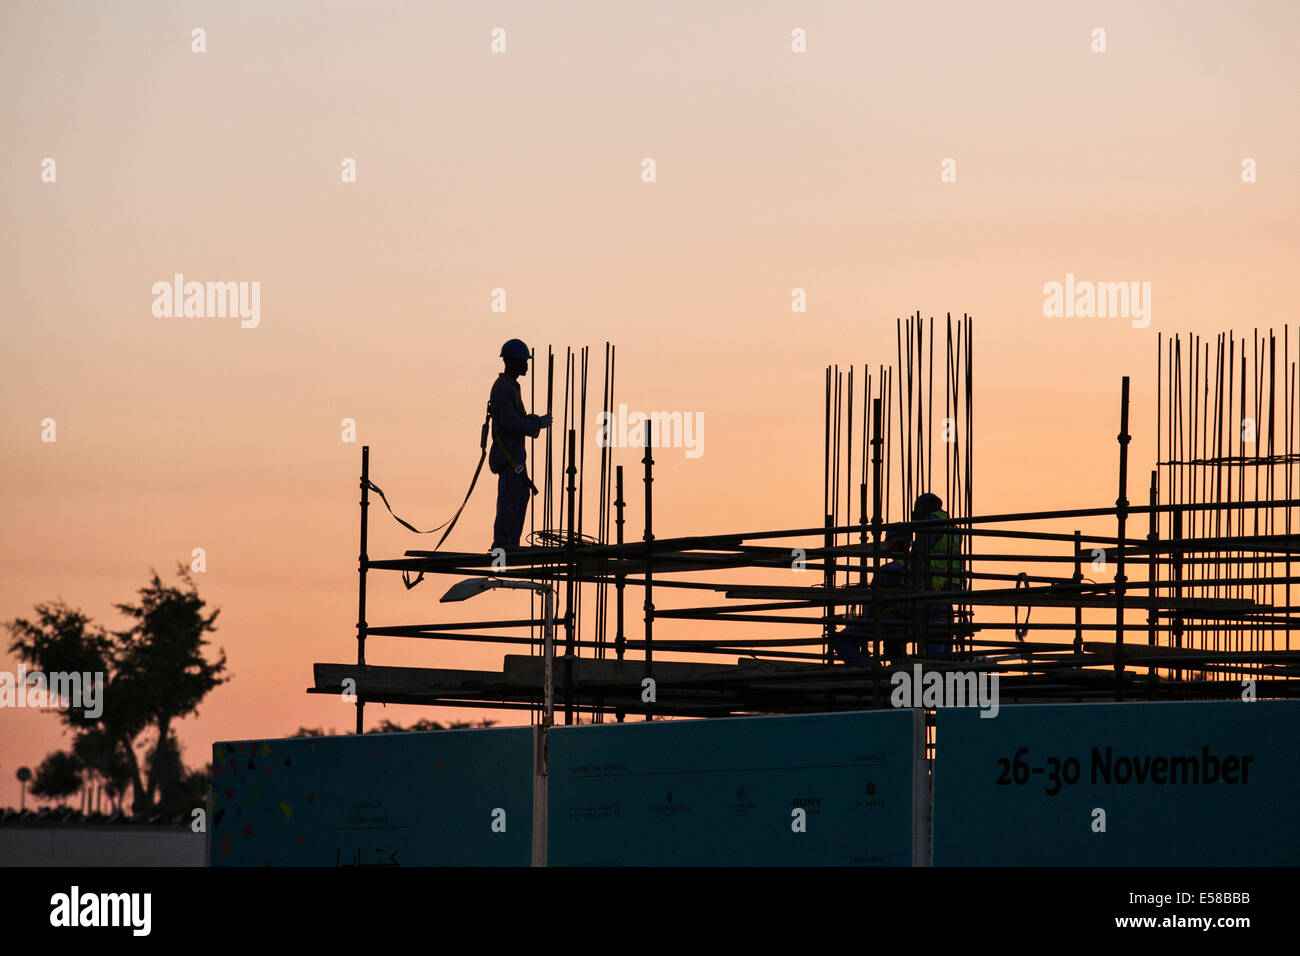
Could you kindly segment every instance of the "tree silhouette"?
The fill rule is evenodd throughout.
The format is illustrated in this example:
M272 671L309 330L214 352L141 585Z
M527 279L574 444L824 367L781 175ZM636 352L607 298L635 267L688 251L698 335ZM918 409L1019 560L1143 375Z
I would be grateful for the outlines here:
M82 764L72 753L57 751L48 755L35 772L31 793L37 797L52 799L62 802L65 798L78 792L83 785Z
M61 601L36 606L37 624L21 618L7 624L14 640L9 650L46 673L80 671L104 675L103 712L97 717L86 716L84 709L62 701L59 716L77 735L70 753L65 754L72 766L84 768L102 780L109 795L131 789L133 815L202 805L207 789L207 772L185 770L171 724L193 713L209 691L228 680L224 651L211 663L204 657L205 634L213 630L218 611L207 614L187 569L182 564L178 574L184 587L165 586L155 571L149 584L139 590L139 603L114 605L134 623L128 629L110 633Z

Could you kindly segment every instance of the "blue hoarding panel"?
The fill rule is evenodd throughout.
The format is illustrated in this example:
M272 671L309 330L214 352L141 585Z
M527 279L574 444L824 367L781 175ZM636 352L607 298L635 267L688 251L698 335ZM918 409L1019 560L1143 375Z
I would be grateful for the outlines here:
M924 819L924 770L918 776L919 714L913 711L672 721L552 729L548 735L547 856L549 865L912 865Z
M1300 857L1300 701L1250 701L1035 705L1003 707L993 720L969 710L940 710L937 715L934 787L934 864L939 865L1295 865Z
M214 743L213 786L209 823L212 865L385 866L418 865L529 865L533 838L534 730L516 728L281 739Z

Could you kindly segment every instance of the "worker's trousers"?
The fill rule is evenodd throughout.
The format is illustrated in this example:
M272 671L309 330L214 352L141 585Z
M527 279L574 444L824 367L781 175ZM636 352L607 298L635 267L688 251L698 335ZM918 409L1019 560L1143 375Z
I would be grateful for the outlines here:
M835 655L848 664L854 666L868 666L872 663L869 657L872 641L872 626L867 624L850 624L831 635L830 643ZM905 641L898 622L892 620L888 622L882 622L881 633L881 651L884 658L893 661L905 656Z
M500 547L509 550L519 549L522 531L525 521L530 495L530 490L524 473L517 474L507 466L498 475L498 485L497 508L494 529L493 549Z
M871 661L863 652L863 646L865 634L864 629L849 626L833 632L830 638L831 647L835 655L849 665L854 666L869 666Z

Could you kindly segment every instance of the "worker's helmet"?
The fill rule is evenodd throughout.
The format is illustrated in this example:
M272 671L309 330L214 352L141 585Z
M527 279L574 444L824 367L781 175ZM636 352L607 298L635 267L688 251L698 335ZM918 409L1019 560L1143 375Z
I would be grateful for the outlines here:
M500 355L503 358L528 360L531 356L531 352L528 346L522 341L518 339L509 339L502 347Z
M913 508L913 517L928 515L940 510L942 506L942 501L937 495L927 492L922 494L917 498Z

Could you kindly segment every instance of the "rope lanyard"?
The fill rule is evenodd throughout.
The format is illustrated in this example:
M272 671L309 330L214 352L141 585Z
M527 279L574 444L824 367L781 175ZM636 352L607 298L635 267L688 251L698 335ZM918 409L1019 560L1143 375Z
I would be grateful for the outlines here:
M382 490L372 482L368 481L369 488L378 494L389 512L400 525L417 534L430 534L446 528L432 551L438 551L455 526L473 492L487 456L487 439L490 430L494 446L500 449L508 465L515 474L522 474L534 496L540 492L526 472L523 465L518 463L498 437L495 421L489 401L480 436L480 456L466 494L460 506L450 519L434 528L425 530L418 529L395 513ZM414 580L410 579L409 572L404 570L402 577L406 589L410 590L423 580L424 574L422 569ZM517 399L518 410L522 414L526 414L521 401Z
M430 534L446 528L433 550L438 551L453 529L466 506L480 476L482 467L487 455L487 438L491 416L490 404L481 430L480 443L480 456L466 494L460 506L449 520L431 529L423 530L417 528L396 514L383 491L371 481L368 481L369 488L377 494L396 521L409 530L418 534ZM411 581L408 571L403 571L403 583L408 591L420 583L424 576L424 572L420 570L418 577Z

